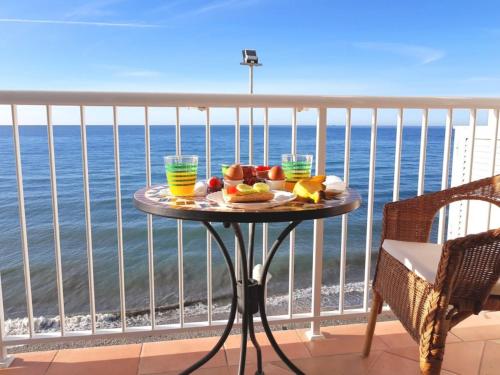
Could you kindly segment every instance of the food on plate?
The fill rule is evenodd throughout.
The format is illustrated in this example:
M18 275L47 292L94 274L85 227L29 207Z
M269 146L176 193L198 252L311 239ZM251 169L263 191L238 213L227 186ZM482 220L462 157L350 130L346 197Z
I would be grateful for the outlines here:
M268 179L271 180L285 180L285 174L281 166L274 166L269 170L268 175Z
M243 169L240 164L232 164L226 171L225 176L224 174L224 179L229 180L243 180L244 176Z
M236 186L237 192L238 192L242 194L251 194L254 192L255 192L252 186L242 183L243 184L239 184Z
M242 165L244 183L248 185L252 185L257 182L257 176L255 167L252 165Z
M301 200L311 201L315 203L319 202L325 198L325 185L323 184L324 176L317 176L307 179L299 180L295 185L293 191Z
M261 193L265 192L269 192L270 191L270 187L266 184L261 182L258 182L254 184L253 187L254 190Z
M247 184L239 184L236 186L232 186L223 189L223 198L226 203L233 203L256 202L264 202L272 200L274 197L274 192L269 191L269 187L265 184L260 183L256 183L253 187Z
M238 184L243 183L244 183L244 181L243 179L239 180L232 180L224 179L223 182L224 188L232 187L232 186L236 187Z
M307 178L301 180L308 181L323 183L326 181L326 176L324 175L316 175L318 176L314 176Z
M285 190L285 180L272 180L266 179L265 181L268 186L269 186L271 190Z
M235 186L239 184L244 182L243 177L243 170L240 164L233 164L226 169L226 173L224 175L224 188L227 188L231 186Z
M210 178L207 183L208 185L208 192L210 193L219 191L222 189L223 185L222 181L218 178L214 176Z
M285 175L283 170L281 166L273 166L268 172L268 177L265 182L269 185L272 190L284 190L285 188ZM290 191L292 190L291 188Z
M257 178L262 179L268 179L268 173L271 168L272 167L260 165L255 168L257 176Z

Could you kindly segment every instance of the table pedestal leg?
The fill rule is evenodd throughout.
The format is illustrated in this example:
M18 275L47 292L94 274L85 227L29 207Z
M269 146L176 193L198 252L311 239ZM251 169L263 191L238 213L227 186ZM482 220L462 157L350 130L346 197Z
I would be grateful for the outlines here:
M253 332L253 314L259 312L261 317L262 325L272 347L284 363L296 374L303 375L304 373L297 367L293 363L282 351L275 339L270 328L265 310L265 288L268 271L273 258L283 241L287 238L290 233L301 221L295 221L288 225L278 237L271 248L267 258L264 263L262 276L259 284L255 284L256 281L248 277L249 268L253 267L254 234L255 224L250 224L249 260L251 259L253 263L246 264L246 255L244 242L240 227L237 223L233 223L232 226L238 240L239 245L242 283L241 284L244 291L239 296L242 303L238 304L243 315L242 322L242 331L245 337L242 337L242 354L245 354L240 356L239 375L244 375L244 359L246 354L246 336L247 326L250 332L251 339L256 349L258 369L255 375L263 375L262 364L262 357L260 348Z
M201 367L213 357L222 347L232 329L236 315L237 305L237 286L234 268L230 255L224 243L219 235L215 230L211 224L207 222L202 222L216 241L223 256L230 275L232 290L232 297L230 313L228 319L228 323L222 335L216 344L208 354L187 369L180 373L182 375L190 374Z
M270 344L281 359L295 374L304 375L304 373L296 366L293 363L283 352L276 341L273 335L267 319L266 311L265 290L266 280L270 265L277 251L281 244L295 227L300 223L300 221L296 221L289 224L278 237L271 248L263 267L263 271L260 283L261 292L259 294L259 310L263 327Z
M255 348L257 357L257 370L255 375L264 375L262 363L262 355L260 346L255 335L253 317L255 313L260 313L262 325L272 347L281 359L295 374L304 375L302 371L292 363L290 359L284 354L275 339L270 328L265 310L265 286L268 271L273 258L281 244L300 221L296 221L289 224L278 237L271 248L264 263L262 276L259 282L251 278L253 263L255 224L250 224L249 229L248 263L243 235L239 223L231 223L239 244L240 274L237 282L233 264L226 247L218 234L209 222L203 222L216 241L223 255L230 275L233 293L230 313L227 326L217 343L207 355L180 374L184 375L190 374L205 364L220 350L227 339L233 326L237 309L242 314L241 341L241 347L238 374L245 375L245 369L248 335ZM225 224L226 229L229 224Z

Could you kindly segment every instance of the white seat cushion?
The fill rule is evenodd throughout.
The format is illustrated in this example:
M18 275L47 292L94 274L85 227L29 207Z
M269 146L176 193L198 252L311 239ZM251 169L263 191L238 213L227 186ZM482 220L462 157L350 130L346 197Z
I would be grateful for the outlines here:
M500 296L500 279L494 286L491 292L491 295Z
M432 283L434 282L441 255L442 245L430 243L409 242L385 239L382 245L383 249L400 262L409 270L413 272L423 279ZM500 295L500 279L495 285L491 293L494 295Z

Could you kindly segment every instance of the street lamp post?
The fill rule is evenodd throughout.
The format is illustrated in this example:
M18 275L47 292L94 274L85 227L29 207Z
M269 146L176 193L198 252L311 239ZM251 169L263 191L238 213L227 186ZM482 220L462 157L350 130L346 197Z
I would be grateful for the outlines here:
M242 50L243 60L239 65L245 65L249 67L249 93L252 94L254 93L253 85L254 75L254 66L263 66L258 62L258 58L255 50L250 50L246 49ZM253 121L254 123L253 116L253 108L250 108L249 117L249 164L252 165L253 163Z

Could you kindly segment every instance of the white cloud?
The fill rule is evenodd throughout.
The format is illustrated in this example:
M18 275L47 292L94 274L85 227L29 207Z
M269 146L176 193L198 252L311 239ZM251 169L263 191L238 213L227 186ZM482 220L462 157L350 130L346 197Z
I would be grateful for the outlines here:
M110 16L108 15L114 14L114 11L109 9L110 6L123 2L123 0L97 0L95 1L87 1L81 5L68 12L65 16L65 18L95 17Z
M441 50L419 45L416 45L401 43L373 42L359 42L354 44L355 47L382 52L386 52L416 59L421 64L428 64L441 59L445 56L445 52Z
M42 24L65 25L94 26L107 27L113 27L136 28L158 28L163 26L154 24L132 23L106 22L82 21L61 20L39 19L33 19L11 18L0 18L0 23L7 23L30 24Z
M174 18L184 18L188 17L201 15L230 8L243 7L250 6L261 1L262 0L220 0L218 1L214 1L196 8L186 11L187 12L177 14Z

